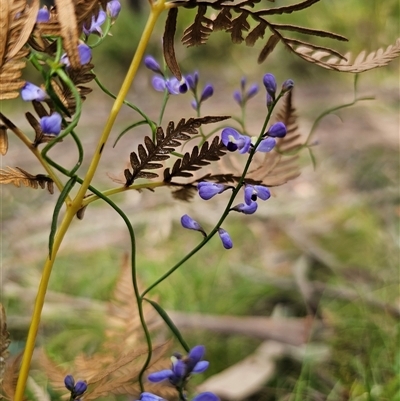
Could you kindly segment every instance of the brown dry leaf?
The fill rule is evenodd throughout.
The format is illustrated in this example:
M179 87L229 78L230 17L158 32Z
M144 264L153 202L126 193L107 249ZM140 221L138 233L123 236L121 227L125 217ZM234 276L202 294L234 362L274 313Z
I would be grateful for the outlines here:
M22 74L21 70L25 67L26 63L24 58L30 51L24 46L28 40L36 20L37 12L39 8L39 0L33 0L30 7L25 0L10 0L6 1L2 0L0 8L0 100L16 98L19 94L18 90L22 88L25 82L19 78Z
M58 20L61 26L61 34L63 41L63 46L68 56L70 62L73 69L79 69L81 66L78 50L79 38L79 34L76 16L75 13L75 8L72 0L54 0L57 8Z
M52 179L42 174L33 175L22 169L18 167L14 169L7 166L8 170L4 169L0 169L0 184L13 184L18 187L21 187L21 185L35 189L39 189L39 185L43 190L46 186L48 190L52 195L54 192L54 184Z
M3 125L0 125L0 154L4 156L7 153L8 149L8 140L7 127Z
M6 316L4 308L2 304L0 304L0 383L2 383L5 369L5 362L9 355L8 346L9 348L10 342L9 333L7 329L7 325Z
M364 49L351 63L352 58L350 53L345 54L345 58L344 60L334 56L330 52L316 51L312 48L307 46L303 46L287 45L299 56L305 60L325 68L342 72L358 73L370 70L375 68L382 67L387 65L396 58L400 56L400 38L398 38L395 44L389 46L385 49L381 48L368 54Z

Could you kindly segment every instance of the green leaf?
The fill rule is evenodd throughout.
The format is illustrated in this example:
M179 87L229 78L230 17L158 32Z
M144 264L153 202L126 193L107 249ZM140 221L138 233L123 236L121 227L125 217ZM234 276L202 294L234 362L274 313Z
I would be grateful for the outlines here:
M172 321L164 309L158 304L156 302L146 298L143 298L152 305L162 318L178 340L186 351L189 352L190 348L185 341L182 336L179 330L176 326Z

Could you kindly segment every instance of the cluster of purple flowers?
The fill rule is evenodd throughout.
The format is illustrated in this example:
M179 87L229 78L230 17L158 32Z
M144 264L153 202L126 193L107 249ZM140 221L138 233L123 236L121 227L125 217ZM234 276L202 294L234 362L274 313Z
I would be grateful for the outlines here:
M196 374L204 372L209 367L209 362L203 359L205 352L205 347L202 345L197 345L191 349L186 357L182 356L179 352L174 354L171 359L172 360L171 369L167 369L152 373L148 375L148 380L155 383L167 380L179 391L183 391L187 382L192 374ZM192 401L219 401L219 397L210 392L204 392L193 398ZM141 394L139 401L165 401L164 399L152 393L145 392Z
M258 92L259 88L258 84L252 84L248 90L246 90L246 79L244 76L241 80L240 87L240 91L238 90L234 91L233 97L235 101L240 105L238 106L244 107L249 99L253 98Z
M70 391L71 395L70 400L79 400L79 397L83 395L86 392L87 388L87 383L84 381L78 381L75 383L74 377L71 375L67 375L64 380L65 387Z
M199 98L197 93L198 89L199 75L197 71L192 74L190 74L186 76L186 80L190 89L194 95L195 99L193 100L191 104L193 109L198 111L202 103L211 97L214 93L214 89L212 85L210 84L206 84L201 92L200 96Z

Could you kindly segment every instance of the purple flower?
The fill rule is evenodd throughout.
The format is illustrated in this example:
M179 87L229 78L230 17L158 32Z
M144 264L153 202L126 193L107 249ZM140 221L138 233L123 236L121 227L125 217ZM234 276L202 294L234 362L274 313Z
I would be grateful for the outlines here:
M274 148L276 144L276 140L273 138L266 138L261 141L257 147L256 151L259 152L269 152Z
M245 194L244 198L247 205L251 205L253 201L254 203L259 198L265 201L269 199L271 195L269 190L267 187L260 185L246 185L245 188Z
M283 93L290 91L294 86L294 81L291 79L289 79L285 81L282 85L282 92L285 92Z
M154 72L159 74L163 76L159 63L151 56L146 56L144 60L144 63L147 68Z
M107 13L113 21L114 20L118 17L118 16L121 10L121 5L119 1L117 0L112 0L107 3Z
M186 80L188 84L190 89L194 92L196 90L199 78L199 75L197 71L192 74L186 76Z
M154 76L152 79L152 85L155 90L162 92L166 90L171 94L175 95L180 94L180 83L175 77L169 78L171 79L166 79L163 77L158 76Z
M250 137L242 135L232 128L225 128L221 134L221 139L225 146L227 147L228 151L234 151L239 150L239 153L243 154L248 152L250 148L251 142Z
M266 89L268 94L272 97L273 100L275 100L275 95L277 87L277 83L275 78L273 74L269 73L268 73L264 75L263 79L263 83Z
M172 362L171 369L167 369L152 373L148 375L148 380L152 382L159 382L165 380L169 380L170 383L178 388L182 387L192 373L203 373L208 367L210 362L202 360L205 352L205 346L199 345L192 348L185 359L181 354L177 353L171 358Z
M49 21L50 17L50 13L46 6L45 6L40 9L39 8L38 14L36 20L37 23L44 23Z
M186 214L181 217L181 225L185 228L201 232L205 237L206 235L206 234L204 230L200 225L200 224Z
M187 92L189 87L189 86L185 78L183 76L181 80L179 83L179 93L182 94Z
M97 16L97 19L94 15L92 18L90 28L85 25L83 27L83 32L84 32L86 36L88 36L92 33L96 33L100 35L101 37L102 33L101 26L106 20L107 16L105 11L101 10L100 10Z
M42 117L40 120L40 125L43 133L46 134L51 135L55 135L57 136L59 134L61 130L61 126L62 118L60 114L56 112L55 112L49 116Z
M220 238L225 249L230 249L233 247L233 243L229 234L228 233L228 232L221 228L219 228L218 231Z
M207 200L211 199L214 196L223 192L229 188L233 188L232 187L222 184L221 184L210 182L202 181L204 182L199 182L197 185L197 190L198 188L199 195L202 199Z
M72 375L67 375L64 379L64 383L66 388L71 392L71 399L75 399L74 400L78 398L86 392L87 388L87 383L84 381L77 381L75 384L75 381Z
M271 137L275 137L282 138L286 136L287 132L286 126L281 122L280 122L273 124L268 130L266 134L267 135Z
M241 203L230 209L233 211L235 211L240 212L246 214L252 214L256 211L258 206L257 202L251 202L250 206L244 203Z
M48 98L47 94L44 90L37 86L27 81L21 91L21 96L24 101L31 101L35 100L41 102L39 101L43 101Z
M260 87L256 84L251 85L251 86L247 92L245 90L246 83L246 79L244 76L241 80L240 87L240 91L236 90L235 92L234 90L233 96L234 100L242 107L245 105L248 100L256 95Z
M140 395L140 399L136 401L164 401L166 400L158 396L151 393L145 392Z
M78 51L81 65L84 65L90 62L91 58L92 58L91 51L90 47L85 44L82 43L78 45ZM68 57L66 53L64 53L61 57L60 62L68 67L70 67L70 62Z
M205 392L196 396L192 401L220 401L220 398L216 395L213 393L209 392Z
M214 89L212 85L211 84L207 84L204 88L201 95L200 100L199 102L201 103L208 99L213 95L214 91Z

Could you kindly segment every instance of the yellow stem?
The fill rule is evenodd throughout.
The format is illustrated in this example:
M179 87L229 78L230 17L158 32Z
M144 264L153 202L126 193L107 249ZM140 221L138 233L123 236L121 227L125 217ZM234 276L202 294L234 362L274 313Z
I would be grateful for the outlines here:
M129 187L124 187L126 186L111 189L103 191L102 194L108 197L129 190L151 189L168 185L164 182L162 181L160 182L156 182L140 184L132 185ZM100 199L99 198L98 196L93 194L89 196L84 199L83 200L81 205L84 207L96 200Z
M141 62L143 56L155 25L159 16L165 8L165 0L162 0L152 5L152 9L130 67L111 110L110 114L98 143L86 176L79 191L70 205L67 205L67 210L55 236L52 252L52 259L47 258L44 267L33 312L32 319L28 334L25 351L23 357L15 394L14 401L22 401L24 397L24 393L36 340L37 333L40 322L42 309L52 268L60 245L66 233L75 214L81 207L83 199L95 173L101 157L102 151L106 143L116 118L120 110Z

